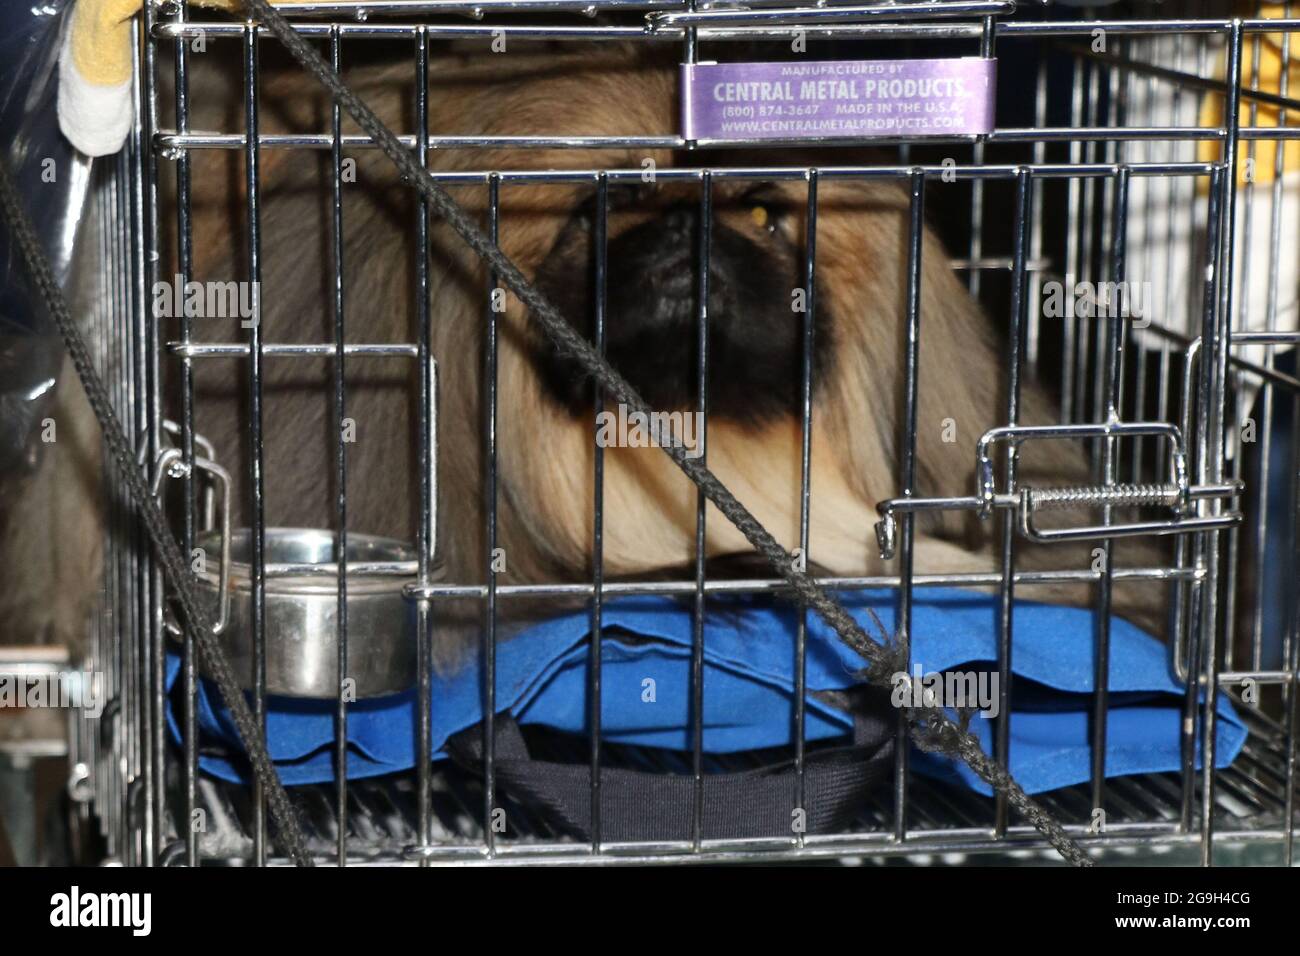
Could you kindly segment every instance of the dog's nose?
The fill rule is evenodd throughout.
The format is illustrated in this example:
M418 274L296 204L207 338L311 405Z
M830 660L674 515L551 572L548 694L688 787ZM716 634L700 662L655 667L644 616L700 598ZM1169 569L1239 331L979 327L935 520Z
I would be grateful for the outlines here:
M692 320L697 310L698 211L688 206L676 206L659 216L624 232L610 243L607 256L607 309L611 347L615 339L643 337L650 330L665 332ZM733 270L726 252L716 263L710 255L710 276L725 277Z
M659 232L676 239L693 238L699 220L698 208L692 205L680 205L671 208L668 212L657 221Z
M605 355L656 411L692 408L697 402L698 341L702 260L699 204L691 202L666 207L656 215L620 232L612 228L606 259ZM793 251L778 246L778 237L753 239L714 219L708 238L708 350L709 406L711 414L753 421L792 411L801 383L803 314L791 308L797 272ZM592 289L594 257L566 255L567 267L551 262L538 273L544 290L594 339ZM591 382L568 362L544 354L542 372L550 393L575 410L591 403ZM820 336L813 364L818 368L829 344L825 335ZM827 326L823 316L817 316L818 328Z

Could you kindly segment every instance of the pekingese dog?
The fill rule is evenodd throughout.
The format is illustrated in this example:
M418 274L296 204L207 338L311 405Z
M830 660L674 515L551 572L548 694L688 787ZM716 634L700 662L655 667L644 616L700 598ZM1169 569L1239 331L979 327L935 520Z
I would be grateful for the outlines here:
M554 350L513 295L495 297L484 267L446 225L433 219L428 233L428 333L439 370L438 551L447 583L482 584L493 565L500 584L590 580L593 570L594 384ZM873 531L879 501L900 495L909 200L898 180L821 177L817 195L809 565L832 575L897 574L897 562L880 559ZM717 177L713 182L708 287L708 466L788 549L800 543L801 388L809 182L801 179L766 182ZM862 161L863 151L676 153L668 150L452 148L429 152L434 172L631 169L647 175L608 184L605 351L655 410L689 413L695 409L700 185L652 174L681 166L829 165ZM678 128L677 69L672 59L621 46L573 53L531 44L501 55L452 47L434 56L429 68L428 127L432 135L665 135ZM975 442L1005 419L1006 354L995 327L957 279L942 245L927 228L922 238L916 494L965 497L974 493ZM77 644L97 588L95 456L68 444L47 457L31 486L60 505L7 511L1 619L49 639ZM333 293L330 153L268 147L260 150L260 327L268 343L331 343ZM378 150L348 149L342 184L344 314L348 343L413 343L418 339L416 203ZM347 360L348 528L413 541L417 530L418 373L410 358L357 356ZM270 526L333 527L335 500L331 358L267 356L263 361L265 515ZM659 448L615 446L605 449L603 559L606 578L685 574L695 556L696 490ZM585 336L594 332L595 176L578 183L499 184L498 245ZM242 150L192 152L194 280L246 280L249 254ZM248 501L247 356L194 359L195 424L237 480L237 500ZM928 512L915 519L917 573L993 571L997 525L964 512ZM260 120L263 133L328 131L331 102L311 80L266 58ZM243 130L239 70L210 53L192 56L192 130ZM407 51L392 62L346 66L344 77L398 133L413 130L414 74ZM484 491L485 335L491 315L497 323L498 555L489 554ZM1089 463L1077 442L1041 442L1025 452L1019 480L1044 486L1089 483ZM710 506L705 544L714 571L757 573L742 535ZM439 666L452 666L479 635L480 604L440 610ZM1145 583L1116 585L1116 611L1158 632L1165 607ZM1088 568L1091 548L1024 545L1016 549L1020 568ZM489 223L488 183L469 175L448 189L486 227ZM194 341L246 342L236 319L195 319ZM1046 391L1026 382L1020 421L1041 424L1058 420ZM1023 589L1025 597L1084 604L1095 595L1087 584ZM1157 564L1156 545L1135 542L1118 548L1126 564ZM84 423L76 384L64 379L64 414ZM177 395L179 359L164 357L170 395ZM175 249L174 214L164 209L165 248ZM159 320L163 340L179 338L175 320ZM519 602L501 602L507 620L523 616ZM56 556L42 564L31 549Z

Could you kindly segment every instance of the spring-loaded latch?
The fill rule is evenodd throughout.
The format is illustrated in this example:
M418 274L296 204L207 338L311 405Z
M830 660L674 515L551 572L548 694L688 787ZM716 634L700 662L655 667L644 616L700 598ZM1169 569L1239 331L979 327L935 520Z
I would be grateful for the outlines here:
M1178 484L1168 483L1164 484L1125 484L1082 486L1055 488L1026 488L1029 505L1038 510L1061 510L1079 507L1167 507L1176 508L1180 503L1182 494Z
M986 519L995 508L1015 509L1022 535L1038 542L1100 539L1131 536L1180 534L1224 528L1240 523L1242 514L1234 508L1213 513L1193 503L1210 499L1231 499L1242 493L1241 481L1191 485L1181 431L1176 426L1161 422L1112 422L1108 423L1049 426L1007 426L988 430L977 444L977 489L973 497L928 498L908 497L890 499L877 505L881 518L876 525L877 542L882 559L892 559L896 550L896 513L932 510L973 510ZM1029 440L1110 439L1124 437L1152 437L1168 442L1169 481L1057 487L1013 487L998 492L991 447L1002 442L1016 447ZM1137 508L1141 507L1169 508L1172 513L1168 518L1043 529L1034 518L1041 512L1091 508Z

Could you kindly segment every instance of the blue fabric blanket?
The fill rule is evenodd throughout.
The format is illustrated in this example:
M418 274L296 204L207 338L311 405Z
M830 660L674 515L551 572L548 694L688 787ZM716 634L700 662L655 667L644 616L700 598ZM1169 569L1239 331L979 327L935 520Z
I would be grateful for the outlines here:
M1015 609L1010 769L1030 794L1089 780L1094 628L1090 611L1019 601ZM637 597L609 600L604 606L602 732L608 742L689 750L691 611L667 598ZM722 753L785 745L792 739L796 612L792 608L759 601L734 604L706 620L704 749ZM1181 692L1168 672L1166 647L1135 627L1116 618L1111 629L1107 775L1178 770ZM498 646L496 706L523 724L539 724L575 733L585 732L588 612L582 611L542 622ZM917 589L913 620L913 660L926 672L991 668L996 658L996 600L988 595L952 589ZM272 698L268 703L269 751L287 785L332 780L333 702ZM348 776L357 778L410 769L416 761L415 691L350 705ZM806 733L809 741L848 735L850 716L812 695L853 686L863 663L813 614L808 615ZM481 672L477 663L454 675L433 678L432 752L441 759L448 737L481 721ZM200 686L199 717L203 733L237 751L237 738L228 714L211 688ZM1247 732L1226 697L1218 700L1216 765L1227 766L1240 751ZM892 631L896 593L882 590L841 594L848 609L874 634L866 609L870 607ZM914 765L919 772L954 780L986 795L990 789L962 763L917 752ZM200 759L204 771L236 781L245 775L239 763L209 752ZM975 717L970 724L989 753L992 747L992 721ZM177 678L179 660L168 660L168 686ZM179 740L177 717L169 711L169 724Z

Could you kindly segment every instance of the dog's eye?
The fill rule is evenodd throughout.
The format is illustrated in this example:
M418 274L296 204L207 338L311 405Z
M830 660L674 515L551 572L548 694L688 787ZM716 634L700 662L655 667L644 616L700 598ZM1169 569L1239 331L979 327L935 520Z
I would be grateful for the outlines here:
M784 212L780 197L769 184L760 184L743 194L740 201L746 213L757 228L775 234L781 226Z

